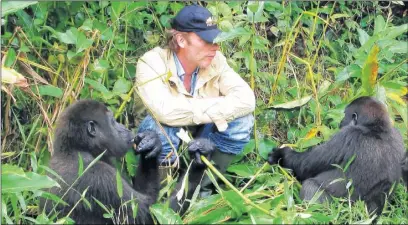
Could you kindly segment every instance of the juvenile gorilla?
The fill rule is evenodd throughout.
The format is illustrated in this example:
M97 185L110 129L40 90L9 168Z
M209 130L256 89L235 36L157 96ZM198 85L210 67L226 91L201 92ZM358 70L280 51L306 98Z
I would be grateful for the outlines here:
M62 198L69 205L58 204L55 208L60 217L66 216L79 200L82 193L87 189L85 197L90 203L92 208L88 208L84 202L80 202L69 216L78 224L101 224L112 223L112 219L103 218L105 211L97 204L96 199L109 208L116 209L114 217L120 215L121 222L142 224L153 223L149 210L149 206L156 202L159 190L159 178L157 157L161 150L161 141L155 132L149 131L139 134L134 138L133 134L121 124L116 122L111 112L101 103L91 100L80 100L67 108L60 117L57 124L54 142L54 153L50 162L50 168L60 175L66 183L60 182L62 188L51 188L50 192ZM117 192L116 169L109 161L109 157L123 157L133 144L133 138L136 145L136 153L141 155L136 176L133 181L134 187L122 178L123 197L121 199ZM93 165L75 182L78 177L80 156L82 160L84 170L99 155L106 151L103 157ZM121 204L132 199L138 203L137 217L133 219L133 212L130 204L119 211ZM49 202L45 203L43 198L40 203L48 214L55 207ZM72 189L68 188L73 184Z
M319 198L320 202L330 200L330 196L341 197L348 197L348 192L346 185L350 178L354 189L351 196L351 200L363 199L367 205L369 212L375 212L381 214L385 201L385 195L389 193L391 186L399 181L401 177L401 164L405 152L402 138L398 131L392 127L388 114L384 105L372 97L360 97L347 106L345 110L345 116L341 123L339 132L332 137L328 142L313 148L305 152L296 152L287 147L274 149L269 155L269 164L279 164L284 167L292 169L297 179L302 182L300 197L305 200L310 200L318 190L324 190ZM355 154L355 158L344 173L338 168L331 165L334 164L344 167ZM339 178L346 178L342 181L331 182Z

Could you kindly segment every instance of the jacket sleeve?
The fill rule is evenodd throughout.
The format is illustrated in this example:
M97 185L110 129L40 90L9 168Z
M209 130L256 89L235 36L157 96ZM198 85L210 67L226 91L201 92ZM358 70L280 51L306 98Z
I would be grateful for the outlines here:
M224 131L228 127L227 123L235 119L245 115L249 114L254 111L255 107L255 97L254 93L247 83L228 65L225 57L220 53L217 60L217 69L221 75L219 81L220 93L224 97L214 104L208 108L205 112L214 122L216 124L219 131Z
M212 119L206 114L204 113L210 106L218 104L223 98L209 98L201 99L189 98L182 95L173 96L168 86L169 84L165 83L162 76L167 76L166 71L166 66L158 53L148 52L137 62L136 82L138 93L145 104L152 112L159 122L171 126L178 126L195 125L205 123L213 123Z

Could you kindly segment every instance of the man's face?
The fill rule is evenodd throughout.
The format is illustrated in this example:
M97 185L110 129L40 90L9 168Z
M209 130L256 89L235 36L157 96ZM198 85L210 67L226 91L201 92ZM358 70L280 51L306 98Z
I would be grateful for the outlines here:
M185 52L185 54L190 63L201 68L205 68L209 66L211 63L216 54L216 51L220 49L218 44L214 44L208 43L200 38L196 33L190 32L192 33L188 33L186 39L187 39L185 47L180 50Z

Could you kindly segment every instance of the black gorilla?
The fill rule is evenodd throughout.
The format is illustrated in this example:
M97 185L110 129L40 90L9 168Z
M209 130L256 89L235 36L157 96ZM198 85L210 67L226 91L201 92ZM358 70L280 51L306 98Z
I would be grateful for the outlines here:
M120 215L120 222L141 224L148 223L153 223L149 210L149 206L156 202L159 190L159 180L157 156L161 150L161 141L155 132L149 131L139 134L134 138L133 134L121 124L116 122L111 112L103 104L93 100L80 100L67 108L60 117L57 124L54 142L54 153L50 162L50 168L59 174L66 183L61 183L61 188L51 188L50 192L62 198L69 205L58 204L54 209L62 216L66 216L79 200L82 193L87 189L85 197L90 203L92 208L88 208L84 202L80 202L69 216L78 224L99 224L112 223L112 219L103 218L104 211L97 203L94 198L102 203L109 209L115 209L115 219ZM136 153L141 155L136 176L133 181L134 187L122 178L123 197L120 198L117 191L116 170L110 163L109 157L123 157L133 144L133 138L136 145ZM106 150L104 156L93 165L77 180L80 163L79 154L82 159L84 170L99 155ZM132 208L130 204L125 207L119 207L125 202L134 199L138 204L137 217L133 218ZM50 212L54 207L51 202L46 203L42 198L41 205L45 207L45 212Z
M268 160L270 164L278 163L284 167L292 169L297 179L302 182L300 197L305 200L310 200L318 190L324 190L318 201L330 200L330 195L337 197L348 197L348 192L346 185L351 178L354 189L351 196L352 200L362 199L366 202L369 212L375 212L381 214L385 201L385 195L389 193L391 186L399 181L401 177L401 162L405 151L402 138L398 131L392 127L388 114L384 105L372 97L360 97L347 106L345 110L345 116L341 123L339 132L332 137L328 142L304 152L296 152L287 147L274 149L269 155ZM344 167L354 155L355 157L345 172L331 164L336 164ZM332 182L339 178L346 178L342 181Z

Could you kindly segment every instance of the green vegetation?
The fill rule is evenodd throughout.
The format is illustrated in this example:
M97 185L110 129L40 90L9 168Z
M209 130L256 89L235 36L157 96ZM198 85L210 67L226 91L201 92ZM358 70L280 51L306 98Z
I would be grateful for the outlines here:
M408 19L403 2L323 2L269 1L261 2L202 2L217 17L220 28L226 32L217 38L221 41L221 51L227 56L229 64L250 83L257 96L256 121L253 138L229 168L228 181L216 185L219 193L204 199L195 199L187 215L181 217L170 210L164 202L152 206L152 212L160 223L276 223L369 223L374 217L366 212L363 202L352 205L345 199L338 199L332 204L302 203L299 198L299 186L296 180L280 167L265 165L266 156L272 147L288 144L300 151L324 141L337 131L344 106L360 95L372 95L387 103L390 114L408 147L407 74L407 41ZM37 204L40 195L55 201L59 199L43 191L59 184L44 175L52 148L53 126L56 119L67 105L80 98L93 98L107 103L119 121L135 130L144 115L144 107L134 92L133 85L137 60L146 51L163 43L165 30L169 25L169 21L187 2L127 2L123 1L77 2L22 2L2 1L2 17L1 50L2 54L1 139L2 223L71 223L69 219L56 221L53 215L41 214ZM408 224L408 193L402 185L395 185L395 195L389 199L379 223ZM134 175L135 156L130 152L118 165L127 174ZM165 186L160 194L161 200L165 200L170 186ZM223 183L229 182L237 189L232 189ZM84 198L79 204L87 204Z

